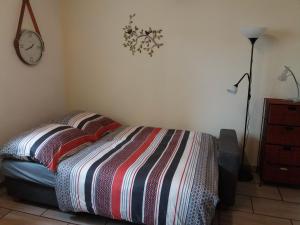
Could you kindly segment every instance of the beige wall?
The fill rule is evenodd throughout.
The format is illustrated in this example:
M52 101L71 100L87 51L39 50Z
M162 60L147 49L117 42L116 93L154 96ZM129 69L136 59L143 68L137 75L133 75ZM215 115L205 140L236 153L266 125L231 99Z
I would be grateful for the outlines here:
M250 142L247 155L252 165L256 165L257 143L259 139L263 98L271 96L284 98L291 97L296 94L292 81L281 83L276 79L285 63L293 67L300 80L300 0L154 0L150 1L132 0L65 0L63 6L66 55L67 96L69 109L84 109L103 113L127 124L138 124L199 130L218 135L220 128L235 128L241 137L244 119L246 92L246 82L241 86L238 95L234 96L227 93L226 89L240 78L242 74L248 71L250 44L239 32L241 26L262 25L268 28L267 34L257 42L255 52L253 94L251 109L250 134ZM143 55L132 56L129 51L122 46L122 27L127 24L129 14L136 12L136 22L140 25L163 29L165 47L155 53L153 58Z
M64 73L62 43L62 30L60 14L59 12L60 8L59 0L30 0L45 43L46 50L42 61L36 67L29 67L25 65L18 59L13 46L13 42L17 26L22 0L1 0L0 15L0 26L1 30L0 41L0 122L1 126L0 131L0 144L3 144L10 137L22 131L32 127L44 121L60 115L64 110ZM33 28L28 17L28 12L26 12L25 24L24 28Z

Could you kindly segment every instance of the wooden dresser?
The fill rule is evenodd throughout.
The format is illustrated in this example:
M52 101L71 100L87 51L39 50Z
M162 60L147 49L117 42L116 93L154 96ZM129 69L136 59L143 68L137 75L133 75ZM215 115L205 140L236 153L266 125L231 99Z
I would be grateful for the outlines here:
M272 99L266 98L264 105L264 110L261 139L260 148L260 172L262 181L296 185L300 185L300 103L296 103L286 100Z

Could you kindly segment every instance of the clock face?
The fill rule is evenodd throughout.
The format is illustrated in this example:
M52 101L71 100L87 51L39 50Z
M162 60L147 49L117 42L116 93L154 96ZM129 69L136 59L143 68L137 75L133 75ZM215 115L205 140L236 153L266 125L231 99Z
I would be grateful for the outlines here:
M41 59L44 48L43 40L41 39L40 35L35 32L27 30L23 30L18 41L18 50L19 56L23 62L30 65L34 65L38 63Z

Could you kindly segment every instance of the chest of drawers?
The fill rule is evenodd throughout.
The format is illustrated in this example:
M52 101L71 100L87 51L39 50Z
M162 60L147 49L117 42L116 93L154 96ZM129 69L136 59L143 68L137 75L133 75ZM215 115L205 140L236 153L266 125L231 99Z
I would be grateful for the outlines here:
M264 110L260 148L260 172L262 181L280 183L296 185L300 185L300 103L295 103L291 101L267 98L264 103Z

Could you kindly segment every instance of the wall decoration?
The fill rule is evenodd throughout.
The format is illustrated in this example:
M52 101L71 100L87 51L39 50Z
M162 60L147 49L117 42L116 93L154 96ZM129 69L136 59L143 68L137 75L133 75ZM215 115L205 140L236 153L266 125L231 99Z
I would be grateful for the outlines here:
M44 49L44 44L40 31L33 13L33 11L29 0L23 0L20 14L19 19L18 26L14 42L14 46L17 54L21 61L27 65L31 65L31 66L35 65L39 63L42 57ZM25 9L27 7L31 19L34 27L35 31L28 30L22 29L22 26Z
M133 20L136 14L133 14L129 16L129 24L127 25L123 28L125 41L122 45L127 48L127 46L132 53L133 56L136 52L142 53L143 52L149 53L147 54L152 57L155 49L159 49L164 44L160 42L163 37L161 29L155 30L150 27L147 29L141 29L137 26L134 24Z

